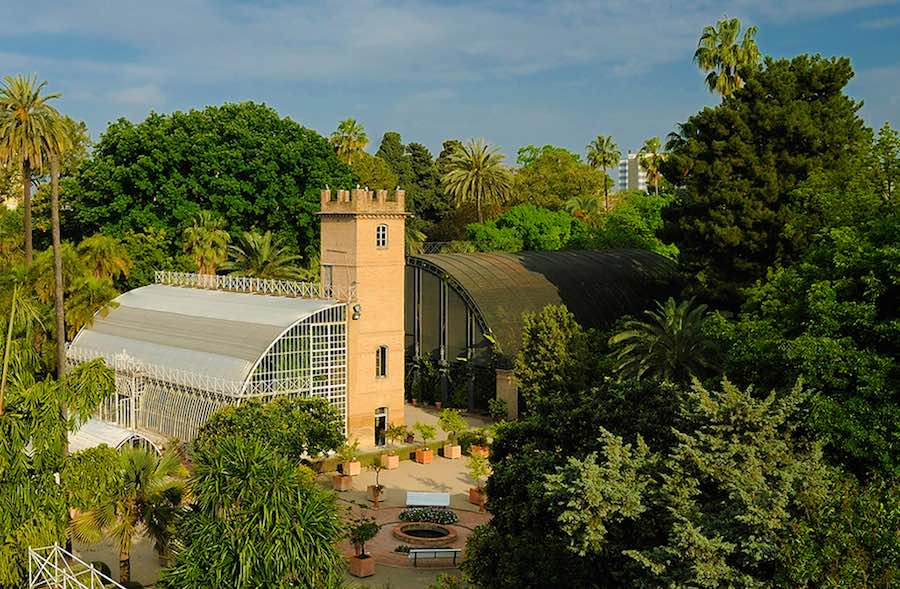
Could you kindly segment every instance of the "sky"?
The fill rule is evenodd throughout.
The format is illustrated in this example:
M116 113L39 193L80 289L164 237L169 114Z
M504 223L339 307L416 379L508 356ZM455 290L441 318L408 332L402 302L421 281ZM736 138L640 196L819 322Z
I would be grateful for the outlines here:
M520 146L554 144L579 152L598 134L613 134L621 151L637 150L647 137L665 135L696 111L719 100L707 92L692 57L701 29L726 15L759 27L758 43L763 53L781 58L803 53L850 56L856 74L847 91L865 103L861 115L876 128L886 121L900 128L900 0L736 0L727 2L664 0L571 1L499 0L480 2L449 0L347 0L234 2L205 0L82 0L77 2L0 0L0 74L35 74L63 96L56 105L69 116L86 121L95 140L118 117L140 122L150 111L169 112L245 100L265 102L284 115L328 135L342 118L354 117L366 127L374 153L385 130L399 131L404 142L420 141L437 154L444 139L482 137L513 157Z

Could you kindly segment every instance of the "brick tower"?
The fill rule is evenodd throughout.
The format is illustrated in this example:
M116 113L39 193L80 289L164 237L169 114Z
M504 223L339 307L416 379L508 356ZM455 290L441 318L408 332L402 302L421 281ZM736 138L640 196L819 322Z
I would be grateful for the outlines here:
M321 192L321 235L320 256L322 285L333 286L340 292L349 292L347 342L347 423L349 440L359 439L362 448L384 444L384 430L389 423L404 424L404 343L405 203L405 191L325 190Z

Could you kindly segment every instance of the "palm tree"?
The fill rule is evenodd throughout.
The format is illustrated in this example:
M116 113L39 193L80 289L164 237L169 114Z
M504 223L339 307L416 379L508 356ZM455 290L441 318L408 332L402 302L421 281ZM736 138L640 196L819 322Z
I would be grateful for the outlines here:
M85 266L94 278L108 278L113 280L121 276L127 277L131 267L131 260L127 250L118 239L101 234L96 234L81 241L77 247L78 254Z
M506 156L499 153L497 148L490 146L482 140L473 139L466 143L456 145L448 157L447 171L441 179L446 191L457 200L458 205L467 202L475 202L479 224L484 222L482 207L487 203L498 204L505 200L511 188L512 177L509 171L502 163Z
M167 557L175 515L180 509L185 490L184 476L186 472L177 453L169 451L159 457L150 449L125 447L119 451L122 482L117 494L90 511L76 515L71 522L71 533L75 539L89 543L97 543L107 536L111 538L119 551L120 571L120 584L130 582L130 556L134 538L140 534L145 534L153 540L158 554L163 558Z
M232 274L267 279L302 279L304 272L299 263L302 257L292 253L282 240L276 237L269 230L263 234L254 231L243 233L237 243L229 246L230 260L222 266Z
M694 55L694 60L702 71L707 72L706 83L710 91L727 97L745 84L741 69L758 66L761 56L754 37L759 30L754 26L748 27L744 32L739 45L741 24L738 18L720 20L715 26L707 26L703 30Z
M621 156L621 154L612 136L599 135L586 146L586 153L588 164L595 169L603 171L604 175L604 209L609 212L609 183L607 180L607 170L617 165Z
M599 200L596 196L588 195L583 195L570 198L564 204L565 210L575 216L587 221L598 216L602 208Z
M407 222L405 226L405 243L407 255L418 255L424 252L424 244L427 238L426 234L412 225L411 223Z
M368 138L366 133L364 127L353 118L349 118L339 122L337 129L333 132L330 138L330 142L335 149L340 159L346 159L348 165L352 164L353 156L364 150L368 144Z
M616 371L620 377L633 377L639 379L645 376L657 379L683 383L704 370L713 370L715 366L712 360L715 351L712 341L704 332L707 306L702 304L696 306L693 299L677 303L670 296L665 303L656 302L656 310L648 310L643 313L648 317L647 321L633 319L625 322L623 330L609 339L609 345L614 349L617 362Z
M661 176L660 164L662 157L660 152L661 142L658 137L653 137L646 140L639 152L639 158L640 166L644 169L647 180L653 184L657 197L659 194L659 183Z
M191 227L185 229L183 235L184 239L183 248L194 260L200 274L215 275L219 265L225 262L230 236L225 229L224 220L208 211L201 211L195 218Z
M42 171L48 154L58 150L50 146L56 146L61 136L62 118L59 113L49 102L61 96L57 93L43 94L47 81L38 83L36 77L16 76L6 76L0 87L0 164L6 165L15 162L22 167L22 186L24 213L25 255L26 265L30 266L33 260L31 198L32 173Z
M8 316L4 317L6 324L5 336L2 349L2 367L0 367L0 417L4 412L4 402L9 373L9 367L14 347L19 353L32 355L31 359L37 361L36 354L31 336L32 326L36 325L41 326L41 313L38 305L21 291L19 283L14 283L8 303L9 307ZM19 342L16 337L17 334L25 336ZM0 308L6 307L7 300Z

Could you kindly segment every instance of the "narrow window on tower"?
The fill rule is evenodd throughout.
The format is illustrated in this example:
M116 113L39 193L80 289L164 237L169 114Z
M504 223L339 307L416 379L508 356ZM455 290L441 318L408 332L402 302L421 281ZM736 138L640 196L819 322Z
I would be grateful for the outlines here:
M387 374L388 352L387 346L379 346L376 351L376 378L385 378Z
M379 224L376 229L376 247L381 248L386 248L388 244L388 226L385 224Z

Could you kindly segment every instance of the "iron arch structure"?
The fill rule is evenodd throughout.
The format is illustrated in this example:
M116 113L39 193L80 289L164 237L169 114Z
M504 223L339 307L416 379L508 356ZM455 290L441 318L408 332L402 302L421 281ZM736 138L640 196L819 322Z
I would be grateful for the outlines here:
M95 418L161 441L173 438L188 441L194 438L203 424L219 408L253 399L267 400L281 396L325 397L347 420L347 346L346 301L314 297L320 290L317 285L276 281L236 281L232 278L159 273L157 283L126 292L116 299L105 314L98 315L91 324L80 331L68 349L68 361L73 364L101 357L116 373L116 394L104 402Z

